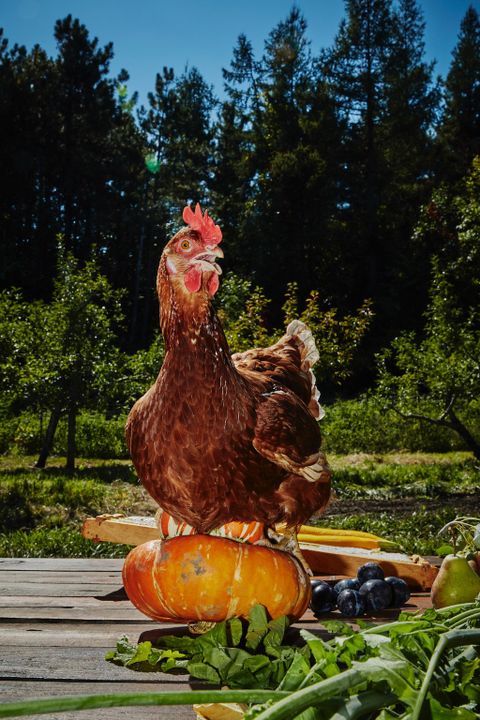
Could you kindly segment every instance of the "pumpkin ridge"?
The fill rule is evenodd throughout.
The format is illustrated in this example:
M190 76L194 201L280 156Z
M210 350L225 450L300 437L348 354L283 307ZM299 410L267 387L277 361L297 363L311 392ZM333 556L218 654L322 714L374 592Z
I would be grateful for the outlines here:
M305 595L307 588L311 591L310 579L306 575L300 563L295 556L290 556L296 568L298 577L297 590L297 600L293 611L301 616L308 606L310 601L310 594L307 593L308 599L305 603Z
M154 571L157 566L161 567L160 562L161 558L164 553L164 544L161 540L155 552L155 562L152 564L151 573L153 585L158 596L161 600L163 607L170 615L174 615L176 611L172 604L167 601L168 594L164 590L162 580L164 580L163 573Z
M242 542L239 546L238 552L234 568L232 575L231 587L233 586L236 580L241 578L241 570L244 560L244 554L247 549ZM227 607L227 613L228 617L233 617L237 609L240 600L238 595L231 594L230 600Z

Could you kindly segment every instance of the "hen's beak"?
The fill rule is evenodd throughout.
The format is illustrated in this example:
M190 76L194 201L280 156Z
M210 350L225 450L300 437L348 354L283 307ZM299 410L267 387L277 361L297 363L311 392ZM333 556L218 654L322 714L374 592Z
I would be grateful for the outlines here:
M216 259L225 257L223 251L217 246L206 246L206 251L198 254L192 259L192 262L199 266L202 271L209 271L214 270L219 274L223 273L221 267L217 264Z
M206 249L213 254L218 258L224 258L224 254L222 249L217 245L218 246L206 246Z

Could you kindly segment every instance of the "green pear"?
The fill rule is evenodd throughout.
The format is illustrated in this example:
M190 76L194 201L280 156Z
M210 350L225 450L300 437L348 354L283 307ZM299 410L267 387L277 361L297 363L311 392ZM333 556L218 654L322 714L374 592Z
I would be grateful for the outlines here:
M466 557L450 554L445 557L443 561L438 574L434 581L431 590L431 598L434 608L440 608L461 603L474 601L478 594L480 594L480 576L471 567Z

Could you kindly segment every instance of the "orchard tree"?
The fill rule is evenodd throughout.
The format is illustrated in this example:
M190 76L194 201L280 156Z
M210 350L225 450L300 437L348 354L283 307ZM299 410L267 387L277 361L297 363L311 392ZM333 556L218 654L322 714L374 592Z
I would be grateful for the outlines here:
M121 321L120 293L112 289L106 278L100 274L97 263L89 259L82 268L73 256L60 248L53 297L50 303L43 302L25 303L19 294L11 291L2 296L3 321L0 326L0 346L1 350L0 371L12 409L33 408L51 413L42 447L36 466L43 469L50 453L59 419L66 414L68 423L67 468L70 472L74 470L76 420L79 410L85 408L99 409L108 396L110 388L115 384L123 364L122 357L117 347L114 329Z
M284 328L269 328L266 318L267 310L271 300L266 294L262 287L253 285L252 281L230 273L224 279L218 295L219 313L230 348L234 352L241 352L253 347L264 347L276 341L283 335L288 324L297 318L306 323L314 336L320 357L315 369L315 374L318 382L329 391L336 389L349 379L355 366L361 342L369 330L373 316L371 304L367 299L355 314L342 315L336 308L326 307L317 290L313 290L307 295L303 309L300 307L298 283L293 282L289 284L284 295L283 313L284 317Z
M432 202L426 209L426 223L439 229L438 235L443 245L433 267L430 303L426 313L425 329L422 336L416 336L413 332L400 335L379 357L379 376L377 397L403 417L449 428L458 434L476 458L480 459L480 436L478 432L480 416L480 313L478 301L480 288L480 159L477 159L465 183L463 195L458 197L448 205L449 213L456 215L456 222L451 230L445 225L441 217L443 196L441 191L435 194Z

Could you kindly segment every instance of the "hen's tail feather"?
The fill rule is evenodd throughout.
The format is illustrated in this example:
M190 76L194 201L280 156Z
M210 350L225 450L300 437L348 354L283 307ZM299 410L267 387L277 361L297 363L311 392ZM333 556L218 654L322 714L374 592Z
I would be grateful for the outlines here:
M311 379L312 389L311 400L308 406L310 410L316 419L322 419L325 413L319 402L320 393L316 385L316 379L311 369L319 359L319 353L312 333L305 323L297 319L289 323L286 330L286 334L296 340L301 354L302 370L308 373Z
M308 327L301 321L299 319L291 321L286 330L287 335L297 338L300 342L302 361L302 369L307 371L316 364L319 358L319 354L312 334Z

